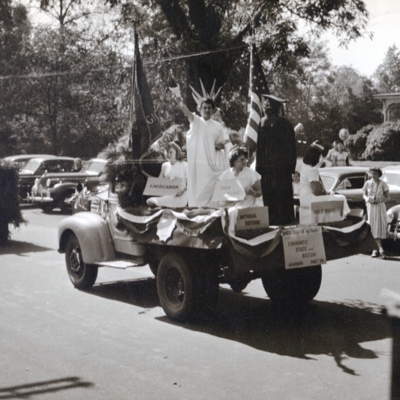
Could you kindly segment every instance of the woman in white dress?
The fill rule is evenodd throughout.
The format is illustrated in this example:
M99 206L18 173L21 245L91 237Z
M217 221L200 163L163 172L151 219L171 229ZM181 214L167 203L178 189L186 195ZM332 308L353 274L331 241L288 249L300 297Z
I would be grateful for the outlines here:
M319 202L328 201L334 199L342 199L344 203L343 213L344 213L343 219L350 211L345 196L336 194L327 194L327 193L321 181L318 169L322 161L322 154L324 147L316 140L306 151L301 169L300 180L300 224L312 224L311 202Z
M387 238L387 222L385 201L389 200L389 189L387 183L381 180L382 172L379 168L371 168L370 170L371 178L365 184L363 188L363 196L366 203L368 218L368 222L371 227L371 232L379 248L379 253L375 249L372 254L372 257L378 257L380 253L383 258L387 258L381 244L381 240Z
M167 152L169 161L163 163L161 172L159 178L167 178L171 180L178 178L182 179L180 189L176 195L167 195L159 197L152 197L147 200L147 204L154 207L155 206L171 208L182 208L187 206L188 201L186 189L187 189L188 171L188 166L187 162L181 160L182 154L181 144L176 141L169 144Z
M334 152L332 156L332 166L348 166L349 164L348 153L344 150L344 146L343 142L339 141L337 144L337 151Z
M225 206L231 205L238 209L241 209L251 207L263 207L261 187L260 181L261 177L259 173L253 170L247 166L248 160L248 152L246 148L242 147L233 147L228 156L230 167L221 174L218 179L223 180L236 179L240 187L242 187L246 195L244 199L236 202L227 202Z

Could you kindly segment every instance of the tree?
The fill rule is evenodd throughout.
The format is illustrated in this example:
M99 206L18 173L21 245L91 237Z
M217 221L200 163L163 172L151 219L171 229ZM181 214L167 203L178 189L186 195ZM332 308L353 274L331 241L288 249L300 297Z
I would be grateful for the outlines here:
M376 86L379 92L384 93L392 93L400 91L400 53L396 45L394 45L389 47L387 51L384 59L382 63L378 67L374 74L376 81Z
M307 44L298 31L299 20L306 22L312 29L315 36L328 29L336 33L343 44L364 34L368 16L364 2L359 0L285 0L281 1L249 0L218 0L214 1L202 0L157 0L138 2L125 2L122 11L127 20L132 20L147 42L143 49L156 58L163 58L202 52L202 54L184 59L184 82L197 87L200 77L209 91L215 78L218 86L224 85L236 63L241 61L241 56L246 49L245 43L251 31L261 54L267 61L268 69L286 65L292 58L307 55L309 51ZM106 0L112 6L120 4L121 0ZM187 102L191 100L190 91L186 85Z

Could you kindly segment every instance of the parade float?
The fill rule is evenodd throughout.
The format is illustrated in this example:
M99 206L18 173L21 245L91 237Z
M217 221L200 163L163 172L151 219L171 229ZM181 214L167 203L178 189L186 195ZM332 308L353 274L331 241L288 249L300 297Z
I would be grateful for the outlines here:
M219 284L226 283L236 292L242 291L251 280L260 279L269 298L274 302L287 305L308 303L318 294L322 279L322 265L329 261L369 251L375 244L366 221L362 217L349 215L343 220L343 203L333 201L316 205L313 209L313 223L309 225L299 225L298 220L284 226L270 225L268 207L254 207L239 210L235 213L230 213L228 207L150 208L145 205L149 196L177 193L179 184L158 178L163 160L148 150L153 142L150 135L141 154L135 145L144 139L139 129L134 129L132 137L132 156L129 160L120 155L108 164L108 190L90 196L90 211L80 212L61 221L58 231L59 252L64 253L69 277L75 287L82 290L89 289L95 284L99 267L124 268L139 267L148 265L156 277L158 294L161 306L169 318L178 321L186 321L204 317L214 310L218 302ZM235 198L238 187L226 183L215 187L214 196ZM144 89L139 79L136 104L140 105L136 119L146 107L140 96ZM136 74L140 74L141 66L136 64Z

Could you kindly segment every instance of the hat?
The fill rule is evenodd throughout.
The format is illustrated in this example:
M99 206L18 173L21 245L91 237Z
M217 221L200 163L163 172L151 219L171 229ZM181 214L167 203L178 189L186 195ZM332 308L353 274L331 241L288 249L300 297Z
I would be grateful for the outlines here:
M264 97L266 97L270 100L275 101L279 103L288 103L289 101L285 99L280 98L276 96L268 94L260 94Z
M298 123L294 129L296 135L297 135L304 132L304 128L302 124L300 123Z
M281 106L285 103L288 103L288 101L286 100L273 95L267 94L262 94L260 95L268 99L269 107L277 112L282 109L282 113L283 111L283 107Z
M324 146L322 145L321 144L318 140L315 141L309 146L316 149L322 153L324 150Z
M215 92L215 88L216 80L214 79L213 85L210 93L207 93L204 87L203 83L201 79L199 79L200 81L202 91L202 95L201 95L190 85L189 85L192 91L192 95L198 106L200 108L202 102L208 99L212 100L215 104L215 101L221 90L222 86Z

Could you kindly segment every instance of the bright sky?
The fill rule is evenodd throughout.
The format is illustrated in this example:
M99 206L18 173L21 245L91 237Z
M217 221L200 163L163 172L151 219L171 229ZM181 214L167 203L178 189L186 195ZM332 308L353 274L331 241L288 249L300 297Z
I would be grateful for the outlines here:
M396 45L400 51L400 0L364 0L370 15L370 21L368 26L368 30L374 33L373 39L366 38L360 39L350 44L347 49L339 48L337 39L331 36L324 37L329 41L329 45L332 64L338 66L344 65L351 66L357 70L362 74L369 77L374 73L376 69L382 62L389 46Z

